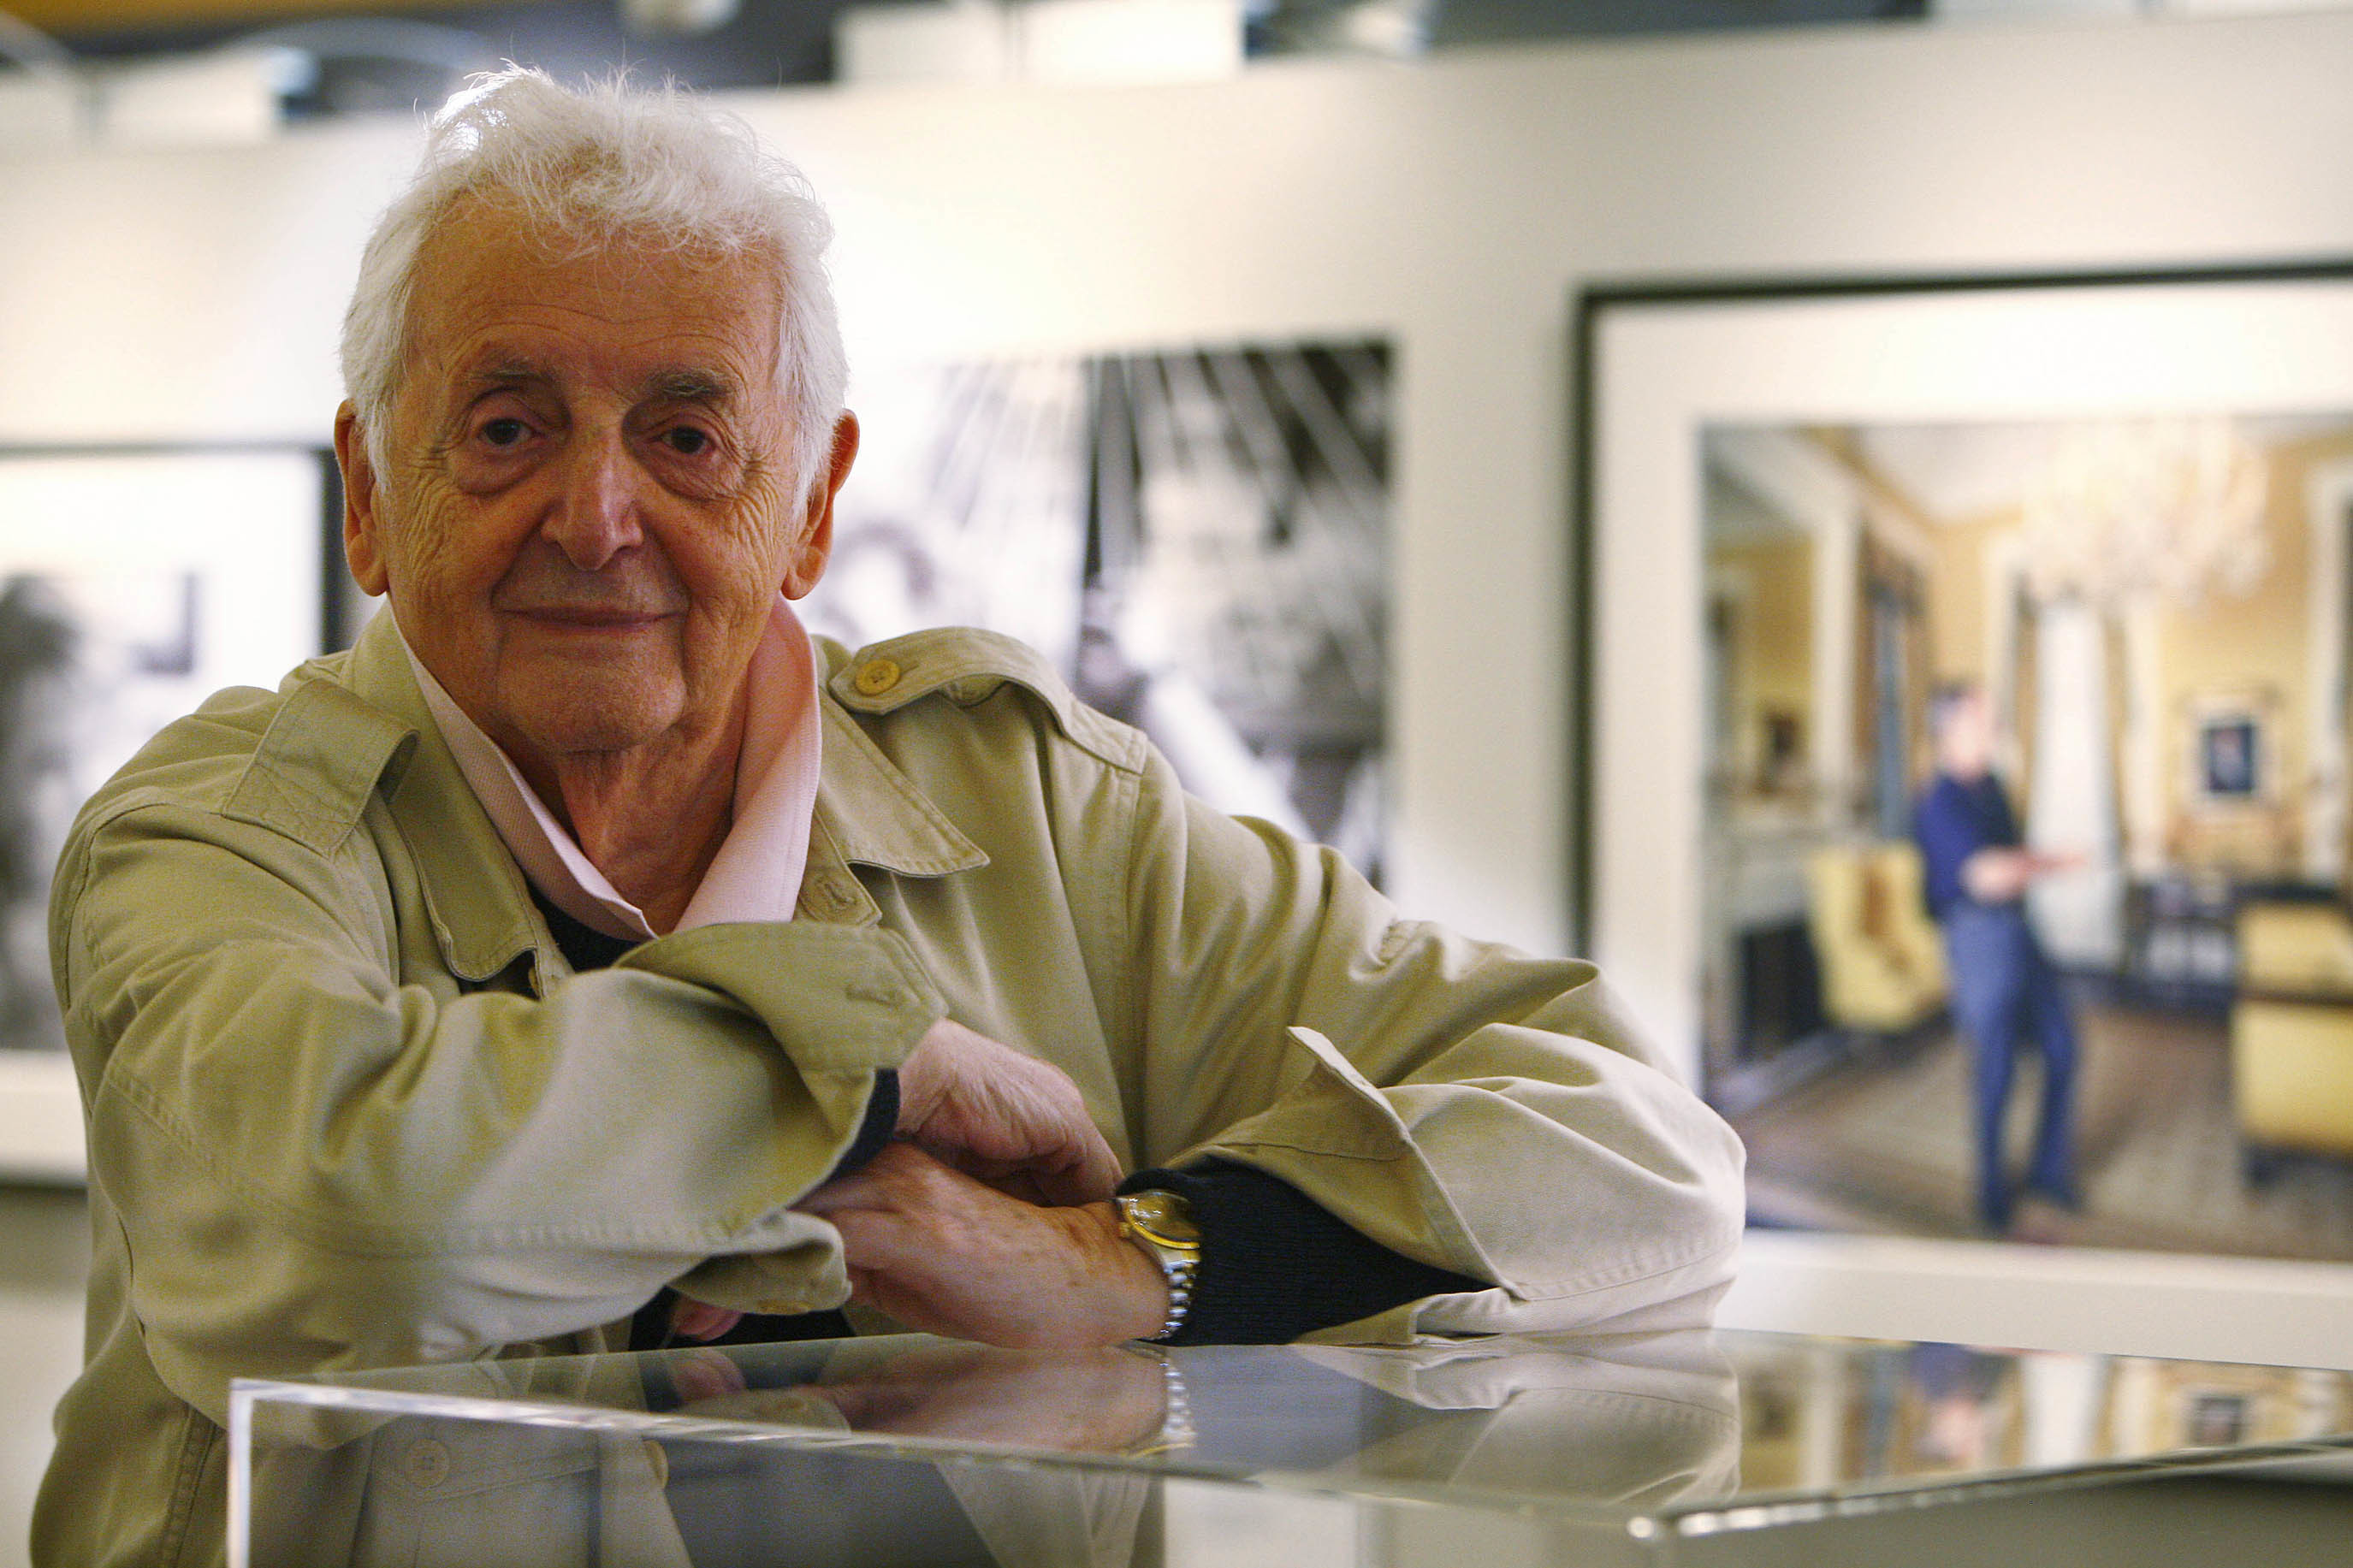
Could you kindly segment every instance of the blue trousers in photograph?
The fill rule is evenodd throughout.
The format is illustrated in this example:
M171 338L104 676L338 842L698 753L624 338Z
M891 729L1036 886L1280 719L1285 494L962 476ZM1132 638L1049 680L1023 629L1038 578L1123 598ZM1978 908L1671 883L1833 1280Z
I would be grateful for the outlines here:
M1979 1220L1991 1231L2008 1229L2013 1197L2004 1169L2002 1130L2020 1045L2030 1037L2042 1057L2043 1082L2026 1186L2067 1207L2075 1204L2072 1118L2077 1046L2073 1023L2059 977L2018 903L1987 905L1963 902L1947 912L1944 927L1952 985L1952 1011L1973 1051Z

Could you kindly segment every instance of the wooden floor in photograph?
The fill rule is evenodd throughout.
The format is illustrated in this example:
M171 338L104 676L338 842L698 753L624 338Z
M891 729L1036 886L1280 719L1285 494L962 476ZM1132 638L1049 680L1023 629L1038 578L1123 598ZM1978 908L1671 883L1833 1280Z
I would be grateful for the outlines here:
M2246 1181L2229 1100L2227 1023L2221 1018L2094 1004L2076 1011L2083 1054L2075 1130L2083 1208L2073 1215L2031 1203L2021 1206L2012 1237L2085 1246L2212 1252L2299 1258L2353 1259L2353 1162L2304 1157L2284 1162L2274 1179L2258 1185ZM1975 1180L1967 1047L1949 1030L1913 1043L1864 1047L1850 1061L1734 1121L1748 1143L1751 1213L1761 1221L1809 1227L1937 1237L1979 1236L1971 1198ZM2008 1121L2012 1172L2022 1172L2040 1079L2031 1054L2023 1055Z

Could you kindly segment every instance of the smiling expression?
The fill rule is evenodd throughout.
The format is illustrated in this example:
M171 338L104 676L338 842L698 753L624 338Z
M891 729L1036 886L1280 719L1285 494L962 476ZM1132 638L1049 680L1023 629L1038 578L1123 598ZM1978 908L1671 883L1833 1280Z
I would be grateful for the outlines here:
M789 471L794 416L776 377L782 289L764 258L712 256L623 241L575 255L545 247L512 215L477 202L452 215L419 253L406 365L376 472L348 405L337 426L347 490L346 552L362 587L388 595L408 645L462 709L532 774L584 753L617 753L725 724L739 709L744 672L780 590L796 598L815 584L829 544L832 500L855 449L855 424L845 417L823 485L797 486Z

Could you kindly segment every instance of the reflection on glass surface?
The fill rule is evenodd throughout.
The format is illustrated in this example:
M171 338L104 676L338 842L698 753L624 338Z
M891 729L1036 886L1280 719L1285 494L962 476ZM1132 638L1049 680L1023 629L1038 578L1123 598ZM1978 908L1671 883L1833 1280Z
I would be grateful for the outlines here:
M1266 1564L1286 1568L1460 1560L1475 1539L1482 1565L1640 1560L1659 1542L1944 1497L1986 1497L2168 1468L2291 1459L2353 1440L2353 1377L2339 1373L1736 1334L1675 1334L1587 1340L1499 1338L1390 1348L1300 1346L1020 1352L917 1336L462 1364L239 1387L232 1429L249 1534L232 1541L249 1563L829 1565Z

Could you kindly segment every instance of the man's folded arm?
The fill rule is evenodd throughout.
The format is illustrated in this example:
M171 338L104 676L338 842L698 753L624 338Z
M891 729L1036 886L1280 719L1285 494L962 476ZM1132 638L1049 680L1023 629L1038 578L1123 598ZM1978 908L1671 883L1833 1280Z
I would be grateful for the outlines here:
M704 1258L745 1257L767 1290L782 1279L821 1305L847 1289L831 1228L786 1206L834 1172L868 1130L877 1074L896 1067L940 1013L937 997L902 943L883 933L797 924L705 928L645 944L614 968L556 982L544 996L396 982L396 935L375 847L364 829L322 855L266 828L181 805L147 805L119 812L79 834L60 873L60 981L89 1104L93 1172L127 1228L135 1305L159 1368L181 1394L218 1420L227 1374L459 1358L615 1321Z
M1224 1228L1248 1232L1228 1248L1256 1258L1328 1257L1364 1285L1352 1293L1302 1271L1201 1291L1204 1332L1219 1318L1237 1334L1392 1339L1420 1331L1668 1327L1704 1321L1728 1277L1743 1219L1742 1151L1729 1127L1665 1068L1588 963L1535 958L1398 916L1339 857L1184 799L1155 763L1141 791L1130 909L1145 968L1136 982L1145 1049L1145 1159L1211 1184L1203 1272ZM1333 1225L1377 1250L1345 1258Z

